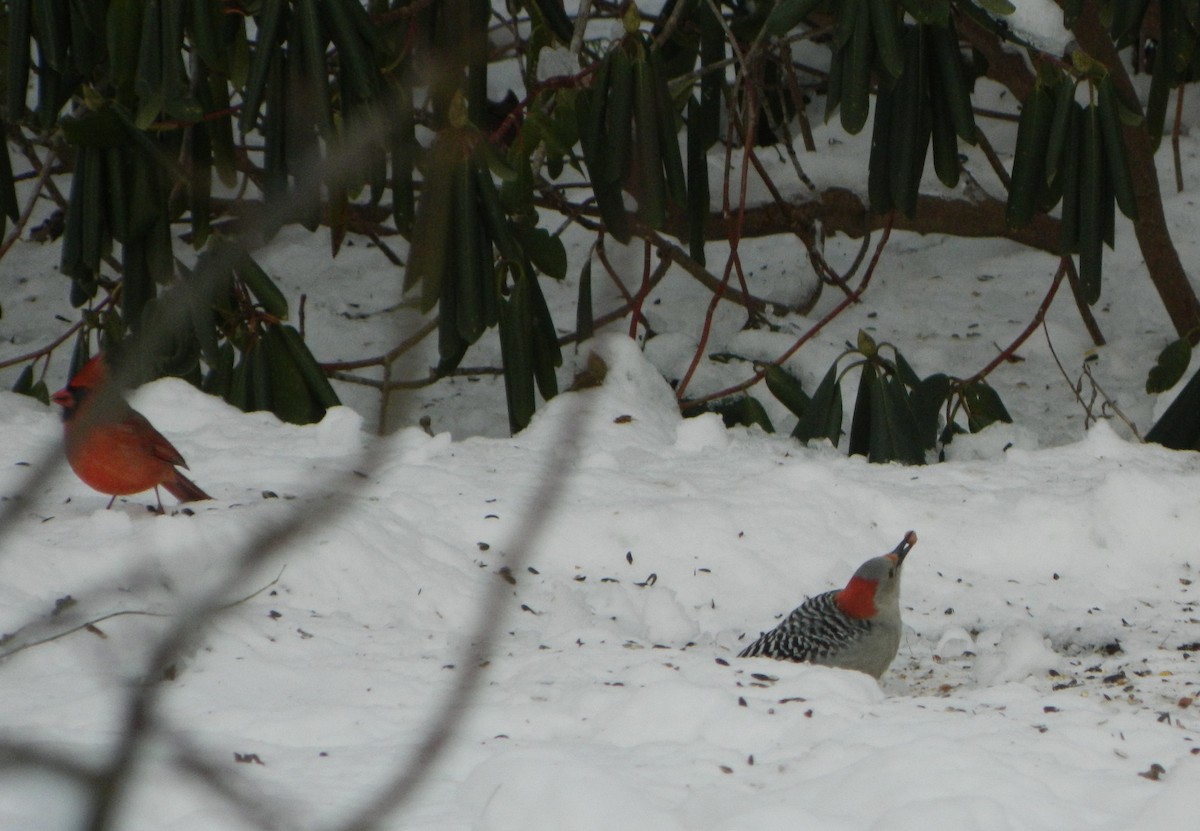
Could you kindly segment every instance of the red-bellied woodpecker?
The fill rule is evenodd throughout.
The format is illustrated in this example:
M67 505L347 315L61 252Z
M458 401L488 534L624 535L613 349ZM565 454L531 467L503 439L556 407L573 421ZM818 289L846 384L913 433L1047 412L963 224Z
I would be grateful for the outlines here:
M826 592L806 600L771 631L762 633L759 638L739 653L739 658L760 656L858 670L879 679L894 659L902 636L899 597L901 568L906 557L917 540L916 534L910 530L892 552L866 561L855 573L844 589Z

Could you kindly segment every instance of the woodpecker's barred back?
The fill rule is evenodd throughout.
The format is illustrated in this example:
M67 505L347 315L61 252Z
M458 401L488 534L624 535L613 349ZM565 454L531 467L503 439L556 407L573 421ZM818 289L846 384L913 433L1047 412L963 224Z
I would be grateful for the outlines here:
M767 657L798 662L808 662L862 671L879 678L892 662L898 649L901 632L899 601L900 572L905 558L917 539L911 530L891 553L869 560L860 567L844 589L826 592L810 598L792 612L771 631L765 633L739 653L739 657Z
M856 619L841 613L836 604L837 591L828 591L807 600L792 612L775 628L765 633L740 653L739 657L768 657L780 660L818 663L850 643L870 633L872 622L868 619Z

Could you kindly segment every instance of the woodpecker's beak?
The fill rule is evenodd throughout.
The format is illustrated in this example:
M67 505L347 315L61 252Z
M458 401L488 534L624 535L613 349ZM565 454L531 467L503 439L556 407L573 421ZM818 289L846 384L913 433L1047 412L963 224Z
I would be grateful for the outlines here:
M892 552L889 556L894 557L897 565L901 565L908 554L917 541L917 536L914 531L910 530Z

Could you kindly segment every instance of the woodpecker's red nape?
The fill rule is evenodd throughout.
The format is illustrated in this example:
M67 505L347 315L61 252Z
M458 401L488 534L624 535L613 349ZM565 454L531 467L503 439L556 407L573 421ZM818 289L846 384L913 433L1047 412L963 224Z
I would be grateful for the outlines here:
M876 581L853 576L845 588L837 592L835 596L835 602L838 608L847 616L858 619L868 619L874 617L876 613L874 599L878 585Z

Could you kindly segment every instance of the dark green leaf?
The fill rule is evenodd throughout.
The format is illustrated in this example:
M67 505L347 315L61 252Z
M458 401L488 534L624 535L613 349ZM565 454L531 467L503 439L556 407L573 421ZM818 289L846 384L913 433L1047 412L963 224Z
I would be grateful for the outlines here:
M45 380L42 379L33 384L28 394L42 403L48 405L50 402L50 395Z
M1193 450L1200 449L1200 372L1194 374L1146 436L1146 441L1157 443L1169 448L1179 450Z
M148 253L147 235L128 240L122 247L122 272L121 308L127 319L133 322L139 321L146 306L156 295L156 285Z
M273 410L273 403L271 399L271 385L270 368L263 340L259 340L248 356L249 365L247 371L250 396L250 411Z
M281 33L284 27L280 25L286 4L281 0L263 0L257 23L257 39L246 85L242 92L243 103L239 123L242 132L250 132L254 127L267 85L267 80L273 57L279 55Z
M775 36L781 36L786 34L819 5L822 0L781 0L769 14L764 25L768 33Z
M532 333L533 317L527 281L535 278L530 275L518 274L508 297L500 300L499 327L506 393L511 431L515 434L529 424L535 409L535 390Z
M29 364L24 368L11 388L11 391L20 394L29 395L33 385L33 364Z
M19 220L20 210L17 201L14 177L8 150L7 141L0 142L0 238L4 237L6 219ZM6 126L2 118L0 121L0 136L6 135Z
M874 402L871 389L879 383L879 374L873 363L865 361L860 364L861 368L860 377L851 420L848 454L868 456L872 443L873 407ZM860 341L863 334L860 330Z
M810 397L803 391L801 382L778 365L772 364L765 367L765 381L770 392L791 412L799 418L802 418L810 403Z
M533 4L528 7L535 21L539 15L541 20L554 35L564 44L570 43L574 29L574 24L565 12L563 0L534 0Z
M902 4L918 23L946 26L949 18L950 6L949 0L901 0Z
M917 385L911 394L910 399L919 437L923 448L932 449L936 446L940 413L945 402L950 393L950 381L947 375L939 373L926 378Z
M869 460L874 463L896 461L906 464L920 465L925 462L921 438L906 388L895 375L880 374L871 388L871 412L872 424Z
M278 326L268 326L258 350L264 352L269 372L271 410L281 420L295 424L307 424L319 421L324 416L324 408L315 399Z
M340 400L322 369L298 331L293 326L281 326L279 330L283 342L288 349L295 364L304 378L312 396L322 410L340 405Z
M225 342L220 347L201 386L204 392L228 399L232 384L234 369L234 350L232 344Z
M793 430L792 436L802 442L807 442L811 439L828 438L834 446L838 445L842 431L843 406L840 385L838 381L837 366L836 361L829 369L814 393L808 406Z
M530 274L529 293L532 317L532 329L529 334L532 344L532 354L534 374L538 389L543 399L548 401L558 393L556 369L562 365L562 357L553 320L539 282L531 269L525 269Z
M561 238L551 235L547 230L540 228L518 228L518 237L525 252L540 272L560 281L565 278L568 264L566 252Z
M1146 392L1150 394L1160 393L1174 387L1183 376L1189 366L1192 350L1190 342L1184 337L1171 343L1161 351L1157 358L1155 366L1149 371L1146 383Z
M75 341L72 348L71 358L68 367L67 377L72 379L91 357L90 340L87 329L81 329L76 337Z
M919 377L903 356L898 350L894 350L895 354L895 365L899 378L905 386L911 389L916 389L921 384Z
M288 304L285 296L275 283L249 254L243 253L236 261L234 267L235 271L267 313L280 320L285 320L288 316Z
M998 421L1011 424L1012 419L995 390L984 381L978 381L964 387L962 391L963 399L968 415L968 425L970 432L976 433Z
M576 328L577 342L581 343L593 337L594 333L594 317L592 296L591 257L589 252L580 273L576 311Z
M773 433L774 429L768 415L760 402L748 395L742 395L713 402L705 408L720 415L726 427L759 425L766 432Z
M7 4L8 11L7 24L7 42L5 46L5 58L6 78L5 101L8 118L14 121L20 120L24 117L32 46L31 40L32 26L32 0L11 0Z
M34 398L45 404L49 404L49 394L44 379L40 379L35 383L33 379L34 373L34 364L31 363L24 368L11 388L13 392Z

